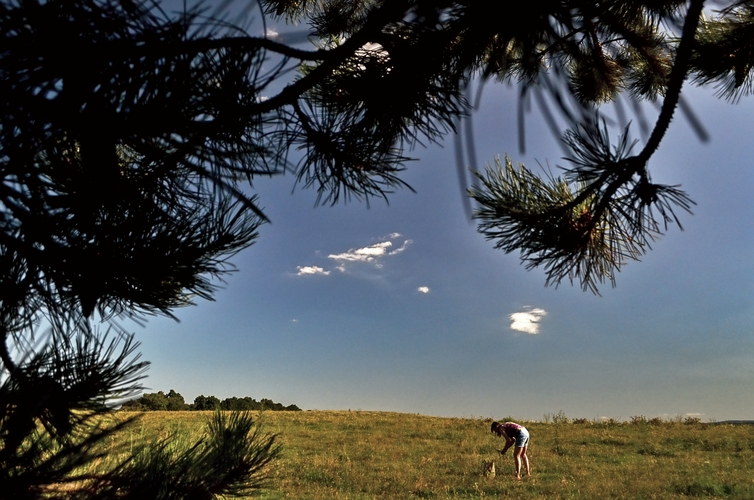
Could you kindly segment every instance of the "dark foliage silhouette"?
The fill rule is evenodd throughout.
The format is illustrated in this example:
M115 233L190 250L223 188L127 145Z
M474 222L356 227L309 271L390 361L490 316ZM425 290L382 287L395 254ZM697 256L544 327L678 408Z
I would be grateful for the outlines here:
M534 98L557 136L557 117L570 125L563 139L571 165L561 177L542 175L508 161L479 174L470 190L480 231L504 251L519 251L527 267L543 267L550 285L569 279L594 292L624 264L643 255L654 238L693 204L679 187L653 184L648 167L678 108L705 135L680 95L685 79L717 87L721 96L734 101L751 92L753 1L726 2L707 20L701 20L703 0L540 1L517 4L515 16L507 3L476 0L267 0L234 6L233 16L195 6L172 14L149 0L0 0L0 331L0 497L207 498L248 494L275 454L274 437L258 438L249 415L217 416L206 439L181 455L170 454L165 443L95 477L76 477L78 467L98 457L98 443L112 431L101 418L109 406L136 393L147 364L139 360L136 341L119 326L118 318L142 319L213 296L217 281L233 270L227 259L252 244L266 218L254 193L254 180L288 172L297 184L316 190L320 203L383 198L406 184L400 178L413 147L437 141L464 128L470 145L471 84L512 83L520 88L519 137L525 147L524 108ZM634 144L626 118L617 133L601 119L600 106L612 102L620 112L629 103L645 139ZM265 34L269 20L306 25L309 47ZM661 111L652 127L641 111L641 101L657 101Z

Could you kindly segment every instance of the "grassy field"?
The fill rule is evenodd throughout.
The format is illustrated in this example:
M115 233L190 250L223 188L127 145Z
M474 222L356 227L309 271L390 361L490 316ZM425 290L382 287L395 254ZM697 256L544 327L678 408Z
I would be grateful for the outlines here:
M490 419L440 418L409 414L351 411L309 411L305 412L265 412L259 418L267 432L278 434L284 450L270 472L269 488L261 493L262 499L403 499L418 498L623 499L754 498L754 426L636 420L632 423L568 421L561 415L546 422L526 422L532 438L529 453L533 477L515 481L511 451L503 458L496 452L504 442L489 432ZM112 444L124 443L128 445L172 435L177 437L177 445L202 436L209 412L151 412L113 439ZM484 477L483 461L495 460L497 477Z

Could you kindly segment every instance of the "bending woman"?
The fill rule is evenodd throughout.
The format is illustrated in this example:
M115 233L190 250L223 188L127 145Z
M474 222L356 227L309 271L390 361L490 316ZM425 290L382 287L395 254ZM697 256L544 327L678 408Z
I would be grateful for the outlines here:
M493 421L490 431L507 440L505 446L500 452L503 456L509 448L515 444L514 455L514 459L516 478L521 480L521 467L523 463L527 476L530 476L530 470L529 461L526 453L529 442L529 432L524 426L511 422L507 422L503 424Z

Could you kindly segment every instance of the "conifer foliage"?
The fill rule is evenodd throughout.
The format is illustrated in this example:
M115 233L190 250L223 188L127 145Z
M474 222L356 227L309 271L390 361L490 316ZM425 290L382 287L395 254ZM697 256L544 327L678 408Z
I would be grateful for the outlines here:
M751 92L754 57L754 1L713 2L703 17L704 0L544 0L518 3L514 14L507 2L475 0L261 0L233 6L234 18L195 6L172 12L150 0L0 0L0 361L0 498L53 496L169 498L247 494L275 452L274 437L255 441L248 416L216 417L207 441L185 455L143 454L98 477L75 477L80 466L97 458L97 446L111 431L98 419L113 402L135 394L147 364L139 359L134 338L118 327L117 318L162 314L214 295L214 280L233 270L226 259L253 243L266 217L253 193L255 179L290 172L297 183L316 190L321 203L382 198L406 184L400 178L412 147L443 139L470 112L469 82L515 82L522 98L548 102L572 127L564 136L572 164L561 177L541 175L507 160L478 174L479 184L470 190L480 231L504 251L519 251L527 267L543 267L551 285L568 279L596 292L624 263L643 255L654 238L693 204L679 187L653 184L648 167L679 105L684 80L717 86L722 97L735 100ZM615 135L599 117L603 103L657 101L661 111L642 144L633 142L628 127ZM290 43L263 30L267 20L304 26L313 45ZM183 473L193 486L170 482ZM144 488L157 483L176 486L170 490ZM227 444L229 434L240 440L239 449Z

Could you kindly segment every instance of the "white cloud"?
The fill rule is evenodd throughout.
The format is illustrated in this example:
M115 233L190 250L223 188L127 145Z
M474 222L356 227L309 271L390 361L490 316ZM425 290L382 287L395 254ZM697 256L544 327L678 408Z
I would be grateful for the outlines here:
M366 263L371 265L378 269L382 269L384 265L383 262L384 258L392 257L404 252L413 242L409 239L405 240L399 248L393 248L394 244L391 240L403 237L400 233L394 232L380 238L378 243L358 248L353 248L345 252L329 254L327 258L336 261L337 266L334 268L343 273L349 272L349 266L353 263Z
M411 244L413 241L409 239L410 240L405 240L402 246L388 253L389 256L393 256L401 253L407 249Z
M526 307L524 311L514 313L509 316L509 318L512 322L510 326L511 329L531 334L535 334L539 333L539 322L541 318L547 314L545 310L540 308L534 308Z
M429 293L430 290L429 287L425 286L421 286L416 290L419 292L425 294Z
M385 254L387 248L393 245L391 242L383 242L371 246L358 249L355 252L360 255L375 256L380 256Z
M266 32L266 37L270 39L274 39L278 37L280 35L279 34L275 29L269 28L268 28Z
M322 268L317 266L297 266L298 271L297 276L310 275L329 275L331 271L326 271Z
M385 255L388 248L392 246L391 242L388 241L357 249L352 249L347 252L339 254L331 254L327 257L335 260L348 261L370 262L374 261L376 257L380 257Z

